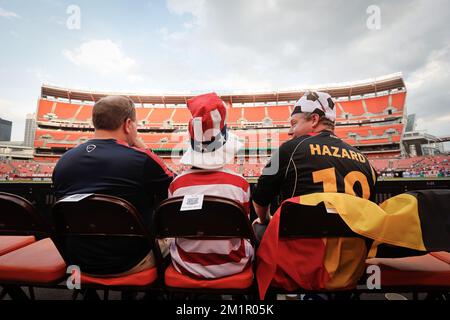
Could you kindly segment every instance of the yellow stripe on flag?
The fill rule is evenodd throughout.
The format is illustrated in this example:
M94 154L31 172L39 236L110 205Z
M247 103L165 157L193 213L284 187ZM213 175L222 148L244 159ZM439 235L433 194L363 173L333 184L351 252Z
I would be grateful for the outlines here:
M416 250L427 251L423 242L418 209L417 200L413 195L403 194L388 199L379 206L371 201L344 193L314 193L300 196L299 204L314 206L323 201L327 208L334 208L353 232L372 239L379 242L408 248Z

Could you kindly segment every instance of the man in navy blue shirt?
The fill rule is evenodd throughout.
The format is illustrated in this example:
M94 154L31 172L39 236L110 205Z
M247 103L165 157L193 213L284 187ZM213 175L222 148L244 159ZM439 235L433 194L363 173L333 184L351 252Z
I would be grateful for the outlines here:
M117 196L126 200L133 204L143 216L145 222L149 223L156 198L161 199L167 198L167 189L173 178L173 174L156 155L149 150L138 138L137 133L136 114L133 101L129 98L122 96L108 96L98 101L93 108L92 119L95 130L94 138L65 153L58 162L53 173L53 182L57 199L70 195L85 193L96 193ZM119 238L115 239L87 241L80 239L72 239L66 243L66 253L73 258L72 264L77 264L83 272L96 275L121 275L137 272L153 264L153 255L149 253L147 244L143 240Z

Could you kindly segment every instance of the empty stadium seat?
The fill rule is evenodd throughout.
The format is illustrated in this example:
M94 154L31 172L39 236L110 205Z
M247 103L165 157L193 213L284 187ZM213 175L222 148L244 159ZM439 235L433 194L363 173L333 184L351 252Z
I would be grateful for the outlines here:
M164 108L155 108L149 116L147 122L147 123L151 125L160 127L166 121L171 119L172 114L175 110L174 109Z
M27 286L31 287L40 284L48 285L60 280L63 276L65 272L65 264L51 241L48 237L50 230L37 212L34 206L27 200L19 196L12 194L0 192L0 283L13 298L20 297L26 298L25 293L21 290L20 286ZM34 291L30 289L31 294L33 298Z
M360 116L364 114L365 112L362 104L362 100L355 100L351 101L342 101L337 103L340 104L345 113L348 113L352 115L353 116Z
M0 192L0 235L32 236L37 239L41 239L49 235L49 228L30 201L20 196L13 194L2 192Z
M40 99L38 104L37 119L39 121L48 121L47 117L46 119L45 116L47 114L52 113L55 102L53 101L42 99Z
M244 114L244 118L249 122L262 122L266 115L265 107L245 107L244 109L243 107Z
M77 112L81 107L81 105L62 102L57 102L56 105L55 112L54 112L57 116L59 121L60 120L74 120L74 117Z
M399 93L393 94L391 95L392 99L392 106L396 108L398 110L404 110L405 99L406 97L406 93L402 92L404 93Z
M34 236L0 236L0 256L10 252L28 245L36 241Z
M368 112L374 114L380 114L384 113L385 109L388 108L388 104L389 96L385 96L377 97L364 99L367 109Z
M81 122L87 122L91 120L93 106L87 105L83 105L75 117L75 120Z
M136 119L137 123L141 123L143 121L147 121L147 119L149 115L152 110L151 108L139 108L139 107L135 109L136 111Z
M268 106L267 108L268 116L273 122L274 125L280 124L287 125L288 127L289 123L290 113L289 106Z
M227 120L226 120L228 124L236 125L240 124L239 120L243 117L243 108L233 107L227 109Z
M187 124L191 118L191 114L189 110L186 108L175 108L176 112L174 114L172 119L173 123L178 124Z
M50 237L45 239L35 242L21 248L0 256L0 284L24 285L28 286L57 284L65 277L66 265Z

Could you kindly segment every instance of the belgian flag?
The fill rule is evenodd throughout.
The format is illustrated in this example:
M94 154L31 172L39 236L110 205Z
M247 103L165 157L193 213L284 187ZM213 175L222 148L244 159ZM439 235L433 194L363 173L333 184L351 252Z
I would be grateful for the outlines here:
M330 290L353 288L364 271L365 258L375 255L377 245L386 244L424 252L437 251L450 251L450 211L447 207L450 203L450 190L422 190L408 192L391 198L379 205L368 200L341 193L315 193L285 200L273 217L265 233L258 250L257 275L260 297L263 298L268 287L272 285L291 290L301 287L308 290ZM280 213L285 205L293 203L310 206L315 206L323 202L327 209L334 210L342 219L353 232L365 238L374 240L371 252L367 252L364 240L360 238L335 238L279 239Z

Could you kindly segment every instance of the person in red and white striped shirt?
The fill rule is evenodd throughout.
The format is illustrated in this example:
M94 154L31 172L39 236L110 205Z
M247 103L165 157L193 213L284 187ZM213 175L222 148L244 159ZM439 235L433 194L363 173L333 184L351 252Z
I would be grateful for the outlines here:
M183 156L180 163L193 166L175 178L169 187L169 197L188 195L211 195L225 197L238 202L243 205L249 216L250 185L242 176L223 168L225 164L231 162L241 145L237 138L228 131L225 124L226 111L224 102L214 93L193 97L187 103L193 117L189 124L189 131L191 139L190 147ZM170 251L173 265L178 272L196 278L211 279L223 277L239 273L252 264L254 250L249 240L237 238L223 239L193 239L177 238L171 242Z

